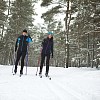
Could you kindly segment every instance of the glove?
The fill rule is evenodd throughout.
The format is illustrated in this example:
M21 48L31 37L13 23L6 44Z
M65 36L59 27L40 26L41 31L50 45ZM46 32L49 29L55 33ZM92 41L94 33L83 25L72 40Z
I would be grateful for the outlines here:
M53 53L51 57L53 58Z
M17 51L16 47L15 49L15 53Z
M28 37L30 37L30 34L28 34Z

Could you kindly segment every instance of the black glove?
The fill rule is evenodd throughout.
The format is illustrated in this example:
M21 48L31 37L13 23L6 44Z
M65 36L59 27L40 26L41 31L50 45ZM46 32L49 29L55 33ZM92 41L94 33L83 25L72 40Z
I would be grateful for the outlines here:
M53 53L51 57L53 58Z
M28 37L30 37L30 34L28 34Z
M15 53L17 50L17 48L15 48Z

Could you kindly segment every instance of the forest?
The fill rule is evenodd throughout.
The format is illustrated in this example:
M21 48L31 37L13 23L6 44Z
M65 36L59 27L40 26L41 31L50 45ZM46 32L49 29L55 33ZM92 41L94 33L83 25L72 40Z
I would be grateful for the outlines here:
M14 57L15 43L18 36L21 35L23 29L27 29L31 37L33 42L29 45L28 58L28 62L29 66L35 67L38 66L38 62L40 55L41 43L44 37L46 37L48 31L52 31L53 32L54 42L54 58L50 60L50 62L51 66L62 67L66 68L71 67L94 67L98 68L100 65L100 0L0 0L0 64L3 65L12 65L14 61ZM41 2L39 6L46 9L41 15L41 19L43 19L45 23L41 24L34 24L35 21L38 15L35 8L35 5L39 3L40 2Z

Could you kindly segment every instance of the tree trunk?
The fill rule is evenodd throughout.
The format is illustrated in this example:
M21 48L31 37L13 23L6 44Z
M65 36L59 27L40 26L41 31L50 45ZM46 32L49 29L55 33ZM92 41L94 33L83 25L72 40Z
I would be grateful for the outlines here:
M69 35L68 37L69 33L69 29L70 19L71 15L69 18L70 13L69 12L70 7L69 9L69 2L70 4L69 0L67 2L67 7L65 21L65 67L68 68L69 66ZM68 21L69 21L69 22L68 23Z
M96 55L94 55L95 43L95 33L93 33L93 45L92 58L92 69L94 65L94 56Z
M88 32L87 41L87 50L88 48L87 56L88 60L87 65L89 68L90 64L90 59L89 46L89 34Z
M3 39L4 31L4 25L2 25L2 37L1 41Z
M8 15L10 15L10 4L11 4L10 0L7 2L9 3L8 6L9 6L8 11Z

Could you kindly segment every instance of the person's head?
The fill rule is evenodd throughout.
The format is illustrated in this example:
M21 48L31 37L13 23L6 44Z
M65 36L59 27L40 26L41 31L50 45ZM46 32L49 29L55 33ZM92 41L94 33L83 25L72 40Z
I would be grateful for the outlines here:
M27 33L27 30L25 28L22 33L24 35L28 34Z
M53 33L52 32L48 32L48 37L50 40L53 36Z

